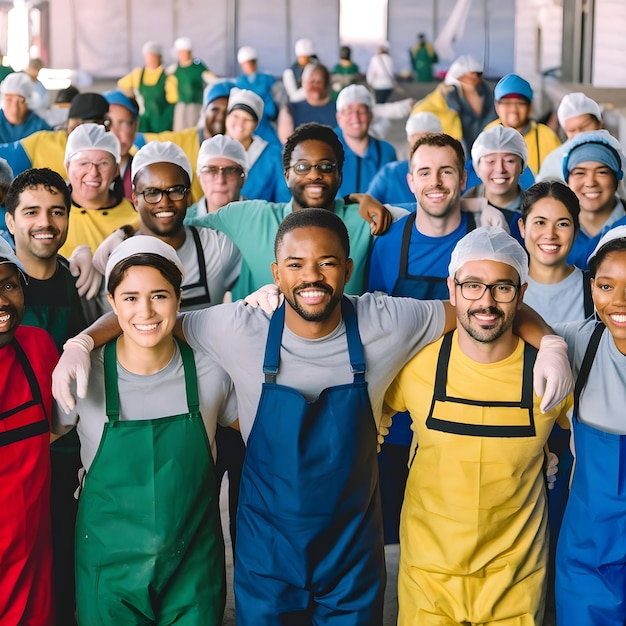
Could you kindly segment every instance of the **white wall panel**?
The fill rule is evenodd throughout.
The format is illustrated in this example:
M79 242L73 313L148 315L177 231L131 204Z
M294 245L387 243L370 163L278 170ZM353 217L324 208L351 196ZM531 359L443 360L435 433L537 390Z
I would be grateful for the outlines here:
M593 69L593 85L599 87L626 87L626 36L626 2L622 0L596 0L595 5L594 38Z

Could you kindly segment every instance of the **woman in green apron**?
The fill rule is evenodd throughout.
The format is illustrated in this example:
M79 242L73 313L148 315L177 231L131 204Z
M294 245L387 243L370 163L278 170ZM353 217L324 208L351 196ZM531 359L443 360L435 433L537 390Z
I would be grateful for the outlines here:
M225 599L224 551L214 471L216 421L226 426L237 418L230 379L217 364L200 356L195 358L190 348L174 339L172 333L179 307L184 270L173 248L154 237L136 236L122 243L109 258L105 274L109 300L124 334L92 354L92 370L87 398L79 401L72 415L60 417L61 425L77 424L85 473L79 504L76 534L77 611L79 624L150 624L221 625Z

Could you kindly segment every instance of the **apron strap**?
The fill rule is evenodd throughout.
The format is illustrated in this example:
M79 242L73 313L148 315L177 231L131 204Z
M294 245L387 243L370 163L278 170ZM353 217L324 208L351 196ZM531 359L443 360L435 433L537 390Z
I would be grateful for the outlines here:
M194 242L197 262L199 271L199 279L196 283L184 286L188 290L199 287L204 288L204 294L193 297L185 298L183 289L183 296L181 300L181 305L185 307L195 306L210 303L210 294L208 286L205 255L197 228L193 226L188 226Z
M593 331L583 358L582 364L576 380L574 391L574 417L578 412L580 398L582 391L586 384L602 335L606 327L603 323L598 323L595 327Z
M476 222L474 214L470 212L466 212L465 214L466 218L466 234L467 234L476 229Z
M117 338L104 346L104 366L106 409L107 419L111 422L119 421L119 393L117 369L117 358L116 354ZM196 367L192 349L185 343L174 337L181 354L184 372L188 413L193 414L199 413L199 400Z
M530 410L532 415L534 407L533 380L533 369L537 354L537 349L528 343L525 343L524 350L523 372L522 385L522 395L520 404L521 408L526 408Z
M589 270L582 270L583 278L583 298L585 320L594 313L594 305L592 297L590 281L590 274Z
M285 312L285 301L274 313L271 318L267 337L263 369L266 383L275 383L280 360L280 349L284 324Z
M444 401L446 397L447 370L450 356L452 339L454 331L449 331L444 337L439 352L436 370L433 399L433 405L435 401Z
M416 213L410 213L407 219L403 231L401 243L399 267L399 278L404 278L408 276L408 259L411 235Z

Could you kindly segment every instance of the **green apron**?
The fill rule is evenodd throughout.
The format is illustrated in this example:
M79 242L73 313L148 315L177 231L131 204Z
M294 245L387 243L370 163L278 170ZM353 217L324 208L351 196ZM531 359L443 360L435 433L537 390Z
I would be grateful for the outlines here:
M165 86L166 78L165 70L162 71L155 85L145 85L143 81L144 77L145 68L142 69L139 85L139 92L143 101L144 109L139 118L139 132L147 132L158 133L172 130L173 125L174 105L169 103L166 98Z
M184 366L188 413L150 420L120 421L117 376L116 341L105 345L104 364L107 421L98 450L88 474L80 497L76 531L76 567L78 623L91 626L102 625L164 624L218 626L222 623L225 599L225 574L224 551L213 462L206 432L199 410L196 369L192 350L185 344L178 342Z

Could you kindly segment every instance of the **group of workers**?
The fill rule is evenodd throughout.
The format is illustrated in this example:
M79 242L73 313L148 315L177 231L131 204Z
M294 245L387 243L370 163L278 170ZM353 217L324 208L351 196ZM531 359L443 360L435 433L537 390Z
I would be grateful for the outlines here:
M221 476L227 471L237 624L245 625L382 624L386 543L400 543L399 624L540 624L555 605L559 625L623 624L626 616L625 548L619 537L626 515L620 480L626 334L626 214L618 192L626 161L620 142L604 130L599 105L581 94L566 95L557 113L568 142L555 142L562 168L536 183L552 142L549 129L531 120L532 87L519 75L504 76L492 95L475 60L464 56L430 97L442 107L419 105L406 121L408 160L398 161L393 146L370 133L378 105L366 85L350 84L341 89L325 124L296 117L316 104L293 98L288 127L270 103L273 83L256 73L256 52L245 46L237 54L245 76L215 83L194 107L178 107L179 130L141 126L149 89L136 88L144 103L121 91L75 95L63 130L42 129L0 146L0 188L6 213L5 239L0 239L0 429L3 535L0 545L0 624L222 624L226 588L224 549L218 504ZM157 58L137 75L152 88L176 74L158 72L160 51L152 45L143 51ZM180 64L204 80L187 41L176 41ZM308 63L298 66L310 92L323 66ZM278 114L278 137L258 135ZM576 459L571 483L570 428L573 424ZM298 52L315 54L311 43L300 39Z

